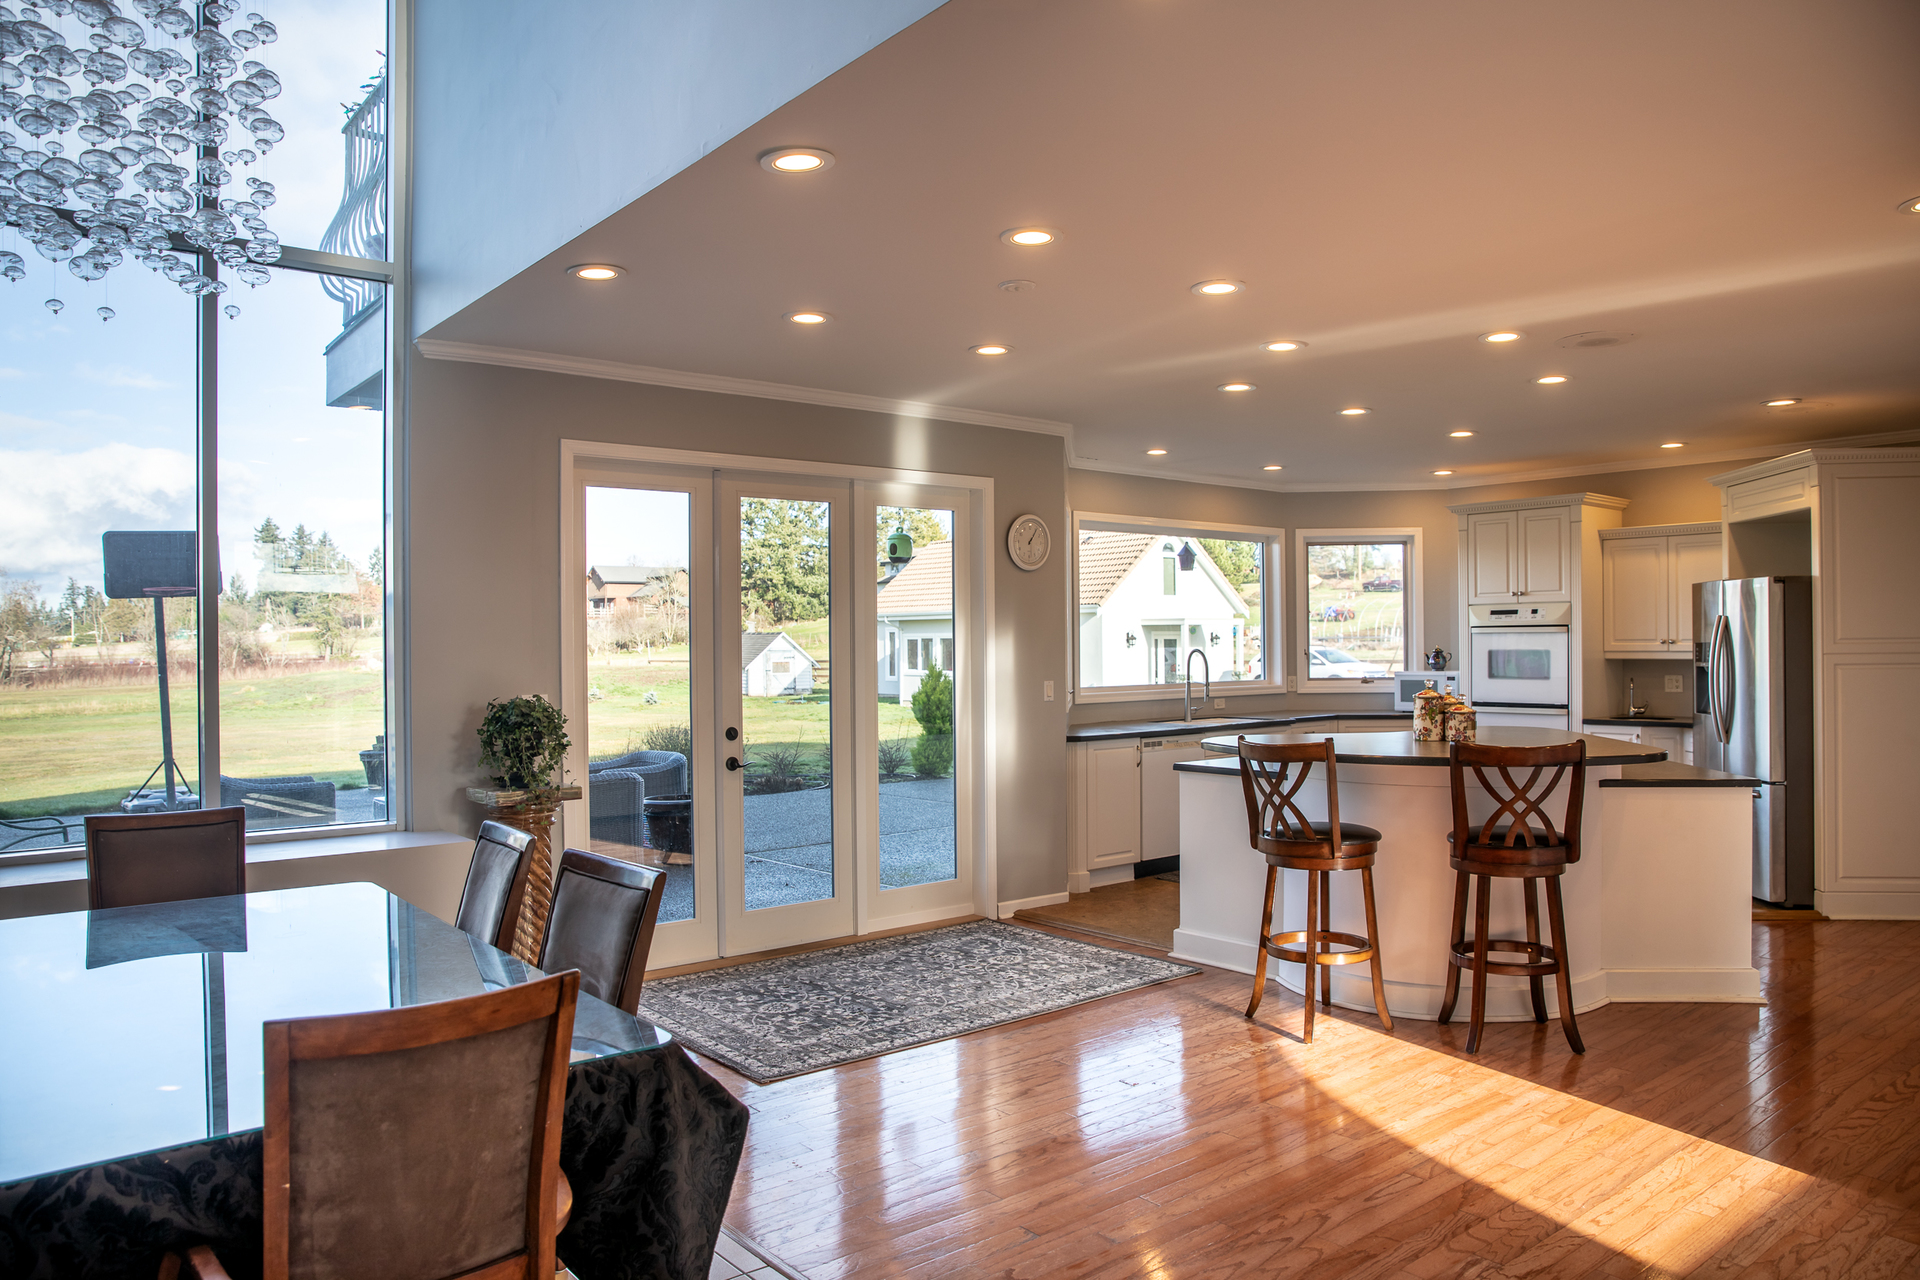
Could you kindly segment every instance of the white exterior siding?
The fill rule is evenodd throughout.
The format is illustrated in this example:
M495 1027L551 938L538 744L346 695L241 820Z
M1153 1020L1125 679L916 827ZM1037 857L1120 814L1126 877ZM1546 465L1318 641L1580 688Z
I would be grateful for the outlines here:
M1186 539L1157 539L1096 607L1080 607L1081 687L1174 683L1182 681L1187 653L1197 647L1205 652L1214 680L1228 678L1248 620L1248 608L1195 541L1196 562L1192 570L1172 569L1173 593L1168 595L1166 561L1173 559ZM1168 669L1168 653L1172 654L1172 673Z

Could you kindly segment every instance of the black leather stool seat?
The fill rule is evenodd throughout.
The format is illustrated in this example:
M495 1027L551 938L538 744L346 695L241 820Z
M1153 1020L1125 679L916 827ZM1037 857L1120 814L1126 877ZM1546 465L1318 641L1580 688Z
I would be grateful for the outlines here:
M1378 846L1384 835L1377 829L1358 823L1343 821L1340 825L1341 849L1362 845ZM1319 840L1300 839L1280 831L1269 832L1263 838L1268 841L1277 844L1300 845L1309 848L1326 846L1331 834L1330 824L1323 822L1311 822L1306 825Z

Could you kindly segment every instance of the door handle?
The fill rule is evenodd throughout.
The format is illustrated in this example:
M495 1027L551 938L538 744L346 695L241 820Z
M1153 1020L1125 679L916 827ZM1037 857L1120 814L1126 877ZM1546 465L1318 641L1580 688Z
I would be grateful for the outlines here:
M743 767L741 761L736 757L728 757L725 761L725 767L730 771L739 771Z
M1724 614L1716 618L1714 634L1710 647L1710 696L1716 733L1722 743L1730 742L1732 721L1734 712L1735 685L1730 624Z

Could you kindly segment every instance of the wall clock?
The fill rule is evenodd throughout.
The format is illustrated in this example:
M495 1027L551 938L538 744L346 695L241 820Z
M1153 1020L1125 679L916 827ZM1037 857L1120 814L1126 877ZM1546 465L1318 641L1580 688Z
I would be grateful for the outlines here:
M1037 516L1029 514L1015 518L1006 537L1010 557L1017 567L1029 571L1037 570L1047 561L1052 543L1048 526Z

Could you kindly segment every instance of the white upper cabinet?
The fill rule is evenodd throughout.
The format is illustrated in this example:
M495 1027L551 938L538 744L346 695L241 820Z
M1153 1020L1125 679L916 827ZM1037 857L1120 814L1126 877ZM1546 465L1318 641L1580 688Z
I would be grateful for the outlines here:
M1716 525L1693 525L1606 530L1601 533L1602 645L1606 657L1692 657L1692 585L1721 578L1721 533Z
M1552 507L1467 515L1468 604L1501 604L1525 598L1543 601L1564 601L1572 599L1571 508Z

